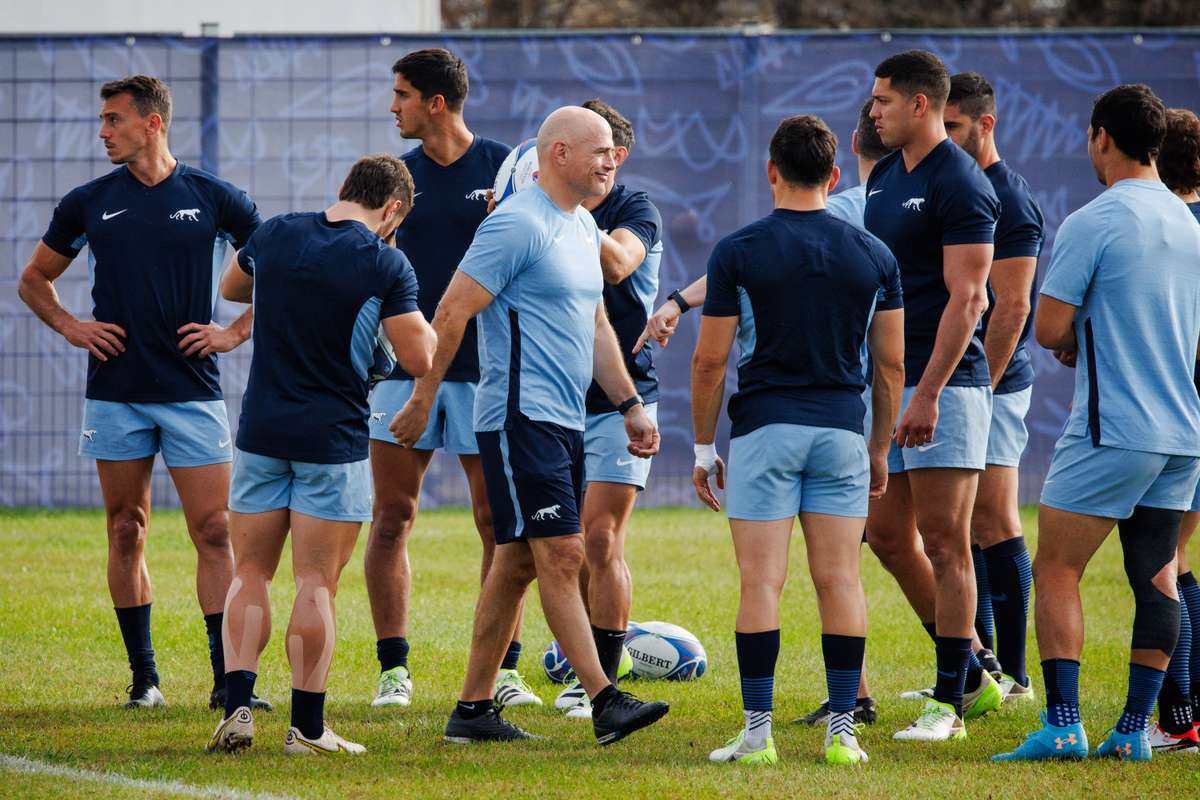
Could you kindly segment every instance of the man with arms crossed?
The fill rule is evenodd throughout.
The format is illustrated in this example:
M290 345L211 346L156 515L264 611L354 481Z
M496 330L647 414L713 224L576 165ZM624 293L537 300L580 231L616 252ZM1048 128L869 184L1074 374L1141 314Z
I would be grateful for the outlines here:
M736 639L745 723L743 731L709 756L713 761L766 765L778 762L771 732L774 674L780 640L779 598L786 578L791 530L799 514L822 619L822 646L830 699L824 756L831 764L855 764L868 760L855 737L854 711L865 649L866 607L857 568L869 496L881 496L886 488L891 422L898 410L903 381L903 310L898 264L880 240L825 211L826 192L837 183L836 138L818 117L802 116L783 119L772 138L767 173L776 206L772 214L726 237L715 247L708 266L708 290L691 374L696 460L693 479L700 499L715 511L721 508L708 483L711 474L724 487L726 471L713 446L728 357L735 338L739 341L738 390L729 403L731 429L728 513L741 580ZM863 437L865 371L860 354L868 338L875 365L874 419L869 448Z
M413 182L402 161L388 154L360 158L344 180L337 203L321 213L288 213L264 222L224 276L221 291L230 300L255 303L254 350L240 421L230 503L236 572L227 597L224 636L228 694L224 715L206 749L230 752L250 746L255 731L249 701L271 626L268 587L276 570L290 529L296 593L285 643L292 672L292 711L283 751L290 754L362 753L365 748L340 737L324 725L325 688L335 643L335 600L340 572L352 553L361 523L371 518L371 479L368 458L368 377L380 325L394 349L399 366L417 376L429 369L437 339L418 309L416 278L403 253L385 242L412 204Z
M481 379L475 409L475 422L498 545L477 604L471 651L461 697L447 723L444 737L451 742L530 739L530 735L502 718L493 702L493 684L529 583L537 577L543 608L550 628L592 701L594 730L600 744L608 744L659 719L669 708L663 703L642 703L615 688L599 663L579 585L579 572L585 557L580 521L586 389L594 376L623 413L632 455L651 456L658 450L658 432L641 405L604 312L598 229L581 201L605 194L615 165L611 130L601 116L580 107L562 107L547 117L538 133L539 184L506 200L480 227L433 319L440 344L428 379L436 390L440 368L459 347L467 321L480 314Z
M950 87L950 75L936 55L923 51L908 51L885 59L875 70L872 115L884 146L898 149L878 162L867 183L866 228L885 242L900 263L905 305L905 391L889 463L888 493L872 503L868 525L870 546L897 581L935 643L937 674L934 692L914 724L894 736L902 740L937 741L965 736L964 720L997 709L1003 698L998 683L980 667L972 651L975 586L970 553L970 520L979 474L985 467L992 387L979 331L979 318L987 306L986 287L999 204L990 182L972 159L947 138L942 115Z
M423 476L436 448L457 455L467 478L474 519L483 545L481 574L488 572L495 543L472 420L475 391L480 376L474 319L464 332L464 344L446 367L444 381L436 389L399 368L375 388L371 402L371 460L376 494L374 512L365 557L366 581L377 638L376 650L380 666L379 690L372 705L410 705L413 684L409 667L408 616L411 582L407 545L415 521ZM509 147L471 133L462 116L468 89L467 66L455 55L443 49L424 49L407 54L395 63L392 112L402 136L422 142L402 157L421 196L396 232L396 244L412 262L419 284L418 304L429 320L487 210L486 189L491 186ZM540 703L516 670L520 651L519 621L496 687L497 700L508 705ZM399 440L387 429L399 413Z
M1094 755L1146 761L1153 755L1145 729L1178 638L1181 614L1176 587L1176 551L1183 514L1192 504L1200 474L1200 400L1192 376L1200 333L1200 231L1187 207L1161 183L1155 164L1166 126L1163 103L1144 85L1121 85L1104 94L1094 105L1088 132L1088 155L1105 192L1066 219L1057 233L1036 316L1035 338L1064 364L1076 368L1075 391L1067 424L1055 448L1039 507L1039 545L1034 565L1036 628L1047 702L1042 725L1017 748L994 759L1015 761L1086 757L1089 749L1080 714L1079 677L1084 631L1079 585L1089 560L1117 524L1134 603L1128 691L1123 713Z
M1006 700L1033 699L1034 693L1025 668L1026 626L1032 575L1030 558L1021 531L1018 496L1018 467L1029 436L1024 421L1030 405L1034 372L1026 343L1031 331L1037 259L1044 239L1042 214L1026 181L1002 160L995 143L996 101L992 85L978 73L962 73L952 76L950 92L943 117L948 135L977 162L991 183L1001 203L989 281L989 308L983 317L984 347L993 388L992 411L985 470L981 475L972 518L973 554L977 591L976 630L984 649L996 653L1002 674L1001 685Z
M221 707L225 691L220 639L223 601L234 570L229 540L227 502L232 451L227 413L220 389L216 353L232 350L250 336L249 311L225 329L213 320L219 264L227 241L240 248L261 222L256 207L244 192L207 173L177 162L167 144L172 105L170 89L156 77L137 75L102 85L99 136L116 170L75 189L64 196L20 280L19 295L39 318L73 345L90 351L79 452L95 459L106 512L108 543L107 581L132 672L127 708L164 705L151 637L152 590L144 553L151 507L151 475L155 455L160 449L180 498L188 531L197 552L197 592L206 627L214 682L209 705ZM86 244L90 249L94 322L79 320L61 305L53 284Z
M638 492L645 488L652 459L630 455L622 416L595 380L587 392L584 442L586 486L582 519L585 543L584 593L599 659L610 681L617 683L632 600L632 580L623 554L627 527ZM616 172L628 157L634 143L634 132L629 120L601 100L590 100L582 106L604 117L613 132L615 168L604 196L584 200L582 206L591 212L600 231L605 309L621 348L625 364L650 419L657 420L658 382L648 345L635 351L631 348L643 328L658 289L658 269L662 254L661 215L645 194L615 183ZM560 693L555 704L571 717L589 717L591 711L583 686L576 679Z

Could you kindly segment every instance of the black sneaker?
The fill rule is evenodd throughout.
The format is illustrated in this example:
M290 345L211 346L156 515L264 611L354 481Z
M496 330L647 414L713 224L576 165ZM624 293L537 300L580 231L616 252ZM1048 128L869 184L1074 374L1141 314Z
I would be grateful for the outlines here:
M462 718L457 707L450 716L444 731L444 740L455 744L467 744L472 742L495 741L536 740L544 738L529 733L501 717L499 710L493 708L483 715L470 719Z
M877 703L870 697L857 699L854 711L854 722L864 724L874 724L877 717ZM806 715L792 720L792 724L801 724L811 726L826 724L830 716L829 702L827 698L813 711Z
M227 693L226 687L215 688L210 692L209 707L212 711L218 709L224 710ZM261 711L268 712L273 711L273 705L268 701L252 693L250 707L252 711Z
M999 683L1003 677L1002 666L995 655L991 650L984 648L977 653L976 656L984 670L988 671Z
M649 726L667 714L670 706L662 701L643 702L627 692L618 691L616 696L605 704L602 711L597 712L593 704L593 729L598 742L603 746L611 744L640 729Z

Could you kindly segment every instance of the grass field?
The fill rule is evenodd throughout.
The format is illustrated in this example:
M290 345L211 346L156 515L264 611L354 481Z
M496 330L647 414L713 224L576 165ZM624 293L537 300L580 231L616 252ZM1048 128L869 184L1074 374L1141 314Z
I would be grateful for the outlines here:
M549 707L512 710L511 718L549 740L524 745L459 747L442 744L441 730L461 682L476 589L478 541L464 510L423 513L410 549L415 576L411 660L416 686L413 706L401 713L369 708L378 669L361 567L362 545L346 570L338 600L339 641L331 676L327 718L338 731L370 748L362 758L296 760L282 755L289 681L281 635L294 589L286 559L272 590L276 632L260 666L259 692L278 703L275 713L258 715L255 747L237 756L208 756L202 748L218 718L206 705L210 681L203 626L193 592L194 557L178 512L155 513L147 552L155 590L154 637L168 708L139 714L117 708L129 673L105 586L103 520L98 512L0 511L0 544L6 563L0 590L0 797L288 796L293 797L796 797L1146 797L1163 792L1185 797L1200 789L1200 757L1178 755L1143 764L993 765L986 758L1013 745L1035 724L1040 704L1026 704L970 725L967 741L926 746L892 743L891 733L913 720L916 706L896 698L901 690L925 685L931 678L932 647L894 584L865 550L863 561L870 613L868 656L881 718L861 739L872 761L862 769L829 769L820 759L823 732L786 724L824 697L817 612L800 545L793 548L791 581L785 593L783 643L776 686L776 740L782 761L776 768L754 771L706 763L707 753L737 731L742 722L732 633L738 581L725 519L708 511L666 509L636 512L628 555L635 579L634 620L660 619L682 624L702 638L710 656L709 673L694 684L636 682L633 692L670 701L672 713L655 727L607 749L596 746L589 725L562 718L551 709L556 688L540 672L540 651L550 638L534 594L527 605L523 670ZM1094 745L1115 720L1123 703L1132 606L1114 536L1099 554L1083 584L1089 636L1083 670L1084 718ZM1037 536L1031 511L1025 517L1032 548ZM1030 650L1036 686L1041 687L1035 650Z

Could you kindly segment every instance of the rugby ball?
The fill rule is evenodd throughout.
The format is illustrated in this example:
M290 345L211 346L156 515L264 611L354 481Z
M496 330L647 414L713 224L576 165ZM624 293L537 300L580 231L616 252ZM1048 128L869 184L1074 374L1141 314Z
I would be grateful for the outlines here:
M396 364L395 352L381 324L378 330L372 357L372 363L369 370L368 383L372 387L377 383L387 378L395 368Z
M556 640L552 640L546 648L543 654L543 667L547 676L552 682L561 683L567 683L573 680L575 675L565 655L561 650ZM621 660L618 670L618 679L625 678L631 674L634 665L628 650L623 648Z
M539 176L538 159L536 140L531 138L524 141L514 148L502 163L495 180L493 190L493 198L498 205L513 194L528 188L536 184Z
M659 621L631 624L626 637L625 646L633 660L633 675L644 678L675 680L693 680L702 676L707 668L707 657L705 649L696 637L684 628L673 624Z

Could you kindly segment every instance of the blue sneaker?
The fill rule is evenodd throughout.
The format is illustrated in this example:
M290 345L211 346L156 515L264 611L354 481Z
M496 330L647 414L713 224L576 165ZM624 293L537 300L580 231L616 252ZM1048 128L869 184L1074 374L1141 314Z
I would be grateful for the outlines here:
M996 755L991 758L993 762L1016 761L1065 760L1080 760L1088 757L1088 741L1082 724L1078 723L1061 727L1049 724L1044 710L1041 714L1042 728L1029 733L1022 744L1011 752Z
M1094 753L1098 757L1109 757L1132 761L1149 761L1152 757L1152 749L1146 731L1128 734L1121 734L1113 728Z

